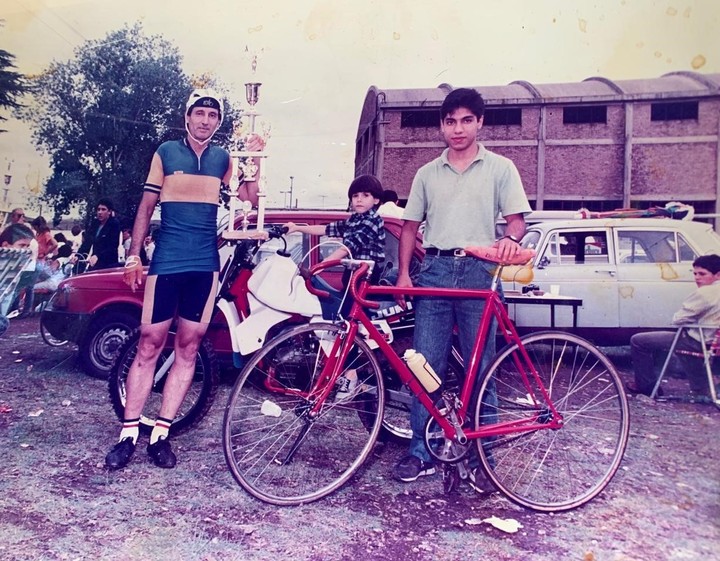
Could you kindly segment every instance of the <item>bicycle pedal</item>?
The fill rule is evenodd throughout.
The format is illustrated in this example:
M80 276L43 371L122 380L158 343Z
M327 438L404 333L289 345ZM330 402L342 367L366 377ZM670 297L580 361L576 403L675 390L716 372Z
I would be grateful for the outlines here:
M452 465L446 464L443 468L443 472L442 476L443 480L443 486L445 494L450 494L458 490L460 483L460 475L456 467Z

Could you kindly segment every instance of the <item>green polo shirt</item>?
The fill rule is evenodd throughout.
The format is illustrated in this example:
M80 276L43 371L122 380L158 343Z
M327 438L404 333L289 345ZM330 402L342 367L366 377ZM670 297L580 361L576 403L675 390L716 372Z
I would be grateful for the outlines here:
M448 148L438 158L421 167L414 178L403 218L407 220L426 221L423 246L441 249L462 248L468 246L489 246L495 242L495 223L499 215L527 214L531 211L518 171L510 159L489 151L478 142L478 154L469 167L462 173L457 172L448 161Z

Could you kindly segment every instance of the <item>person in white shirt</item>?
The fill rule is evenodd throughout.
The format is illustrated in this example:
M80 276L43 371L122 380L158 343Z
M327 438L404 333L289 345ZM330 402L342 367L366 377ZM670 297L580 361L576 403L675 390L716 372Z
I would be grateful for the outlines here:
M672 324L677 327L696 324L720 326L720 256L712 254L699 257L693 262L693 270L695 281L698 287L683 303L679 311L674 314ZM634 382L626 383L626 388L630 393L650 395L657 381L655 366L657 355L667 356L677 331L656 331L639 333L631 337L631 354L634 371ZM707 382L701 362L698 358L678 354L683 370L687 374L691 392L698 395L706 395L708 390ZM677 349L701 352L700 334L697 328L683 331ZM715 329L704 329L705 341L712 340Z
M380 216L385 216L399 218L403 218L404 208L397 205L398 197L397 193L393 190L385 189L383 193L381 201L382 202L377 211Z

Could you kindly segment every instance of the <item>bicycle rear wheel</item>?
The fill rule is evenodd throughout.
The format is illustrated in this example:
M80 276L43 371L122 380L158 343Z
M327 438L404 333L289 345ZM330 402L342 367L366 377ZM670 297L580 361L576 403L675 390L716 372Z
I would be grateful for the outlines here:
M384 387L378 362L366 343L358 336L343 368L343 376L358 381L344 392L338 391L343 378L339 378L315 417L309 414L325 381L321 376L333 343L345 331L342 326L326 323L314 323L296 327L280 334L257 352L243 370L231 392L225 413L223 427L223 445L227 464L237 482L249 493L262 501L277 505L297 505L320 499L342 486L363 463L370 453L381 428L384 403Z
M486 438L477 441L479 457L489 479L511 500L523 506L539 511L554 512L572 509L590 501L604 489L618 469L627 443L629 428L629 411L621 380L609 359L591 343L575 335L558 332L542 332L522 337L523 345L563 423L560 429L541 429ZM498 353L489 366L483 378L475 414L475 426L497 422L506 423L532 418L538 423L550 423L552 414L530 373L530 367L522 357L517 345L509 345ZM528 373L529 385L524 382L521 371Z

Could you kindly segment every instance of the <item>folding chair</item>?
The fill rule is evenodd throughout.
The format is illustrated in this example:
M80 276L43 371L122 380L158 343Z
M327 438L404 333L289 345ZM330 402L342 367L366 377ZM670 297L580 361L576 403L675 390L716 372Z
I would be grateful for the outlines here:
M703 360L703 364L707 378L710 397L713 403L720 409L720 403L714 381L712 367L714 358L720 355L720 330L717 326L701 325L686 325L679 327L669 350L662 369L650 397L654 399L658 398L658 393L661 383L667 372L672 359L674 355L679 355L695 357ZM699 331L700 335L701 351L698 352L676 348L683 331L689 329L695 329ZM705 329L715 329L714 334L710 340L706 339L705 333ZM672 397L665 397L662 399L672 399Z

